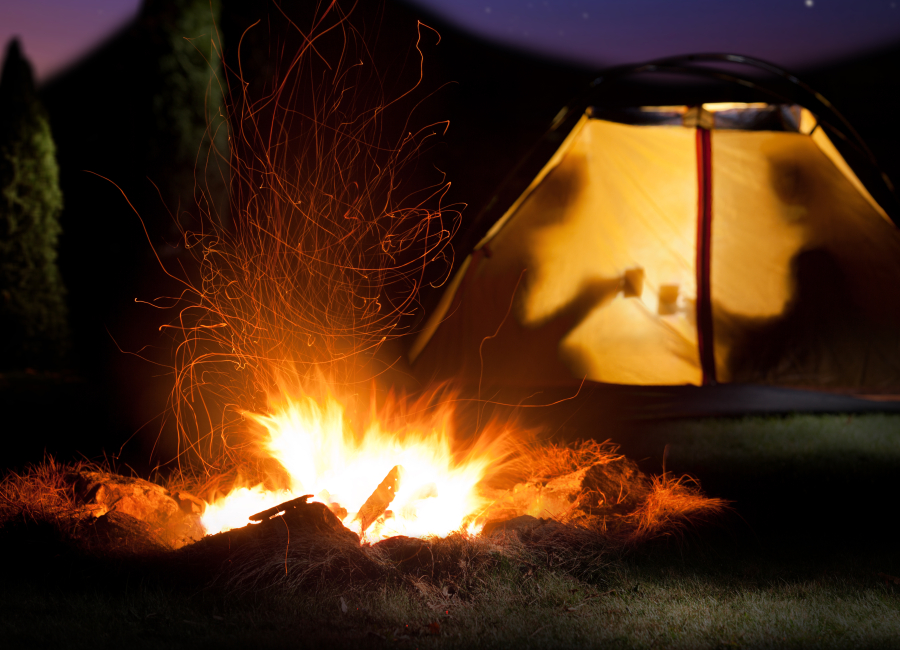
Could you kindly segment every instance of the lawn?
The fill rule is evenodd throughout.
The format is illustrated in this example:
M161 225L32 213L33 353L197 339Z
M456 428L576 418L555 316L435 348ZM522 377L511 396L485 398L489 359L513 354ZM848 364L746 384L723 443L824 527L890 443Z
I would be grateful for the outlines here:
M667 471L697 475L708 494L733 500L731 513L687 534L610 555L589 573L568 573L553 565L553 557L535 567L501 557L460 592L423 581L383 581L376 585L322 584L289 594L277 589L231 595L218 588L177 584L157 569L125 559L101 560L71 556L48 529L30 531L26 544L3 539L7 569L0 595L0 635L6 648L35 646L160 648L195 647L398 647L421 648L480 647L681 647L686 648L779 647L897 647L900 643L900 577L900 565L892 525L898 514L896 476L900 463L900 416L804 416L648 423L624 443L624 450L650 470L659 471L664 451Z

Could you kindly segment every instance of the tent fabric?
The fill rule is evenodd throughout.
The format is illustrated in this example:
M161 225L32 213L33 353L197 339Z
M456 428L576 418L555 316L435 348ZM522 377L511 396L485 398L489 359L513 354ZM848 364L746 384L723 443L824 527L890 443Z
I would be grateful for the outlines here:
M626 124L586 114L527 190L467 258L410 353L418 372L490 385L572 385L586 379L597 382L642 385L702 385L699 343L704 336L711 340L717 381L882 390L900 384L900 234L868 193L807 111L792 107L704 105L709 115L709 172L698 171L698 130L699 117L673 124L671 115L688 108L663 107L665 120ZM712 190L709 281L712 319L698 335L698 274L698 220L704 179Z

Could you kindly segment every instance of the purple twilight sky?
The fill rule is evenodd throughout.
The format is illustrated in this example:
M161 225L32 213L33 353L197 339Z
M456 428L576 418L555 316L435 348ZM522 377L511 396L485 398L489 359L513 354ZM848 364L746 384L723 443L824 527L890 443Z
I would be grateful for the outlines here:
M807 68L900 42L900 0L412 0L462 27L501 42L592 66L637 62L663 56L703 52L727 52L756 56L793 70Z
M20 36L24 53L31 61L38 79L42 80L77 60L135 16L142 0L0 0L0 47L5 48L7 42L14 36Z
M415 5L422 6L463 28L502 43L593 66L642 60L665 55L693 52L726 51L759 56L789 68L802 69L900 42L900 0L409 0ZM17 34L40 79L45 79L87 52L136 14L141 0L0 0L0 44Z

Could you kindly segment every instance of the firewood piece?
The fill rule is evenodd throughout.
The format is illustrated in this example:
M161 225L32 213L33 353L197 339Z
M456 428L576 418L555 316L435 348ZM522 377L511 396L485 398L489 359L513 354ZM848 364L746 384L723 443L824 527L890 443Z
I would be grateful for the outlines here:
M399 485L401 466L397 465L393 467L376 489L359 510L355 520L361 521L361 529L364 533L372 523L388 509L394 498Z
M359 545L359 536L345 527L333 512L325 504L317 502L310 503L299 503L294 507L290 507L284 511L283 520L290 530L301 530L308 534L344 537L355 544ZM267 523L271 525L269 535L276 530L279 534L284 530L284 526L274 525L277 518L272 518Z
M324 503L306 501L314 495L305 495L288 501L254 515L249 518L253 523L258 521L259 525L248 524L251 536L266 536L285 533L290 534L290 530L305 531L305 534L324 535L335 535L346 538L355 544L359 544L359 536L344 526L339 518Z
M276 506L250 516L248 520L255 522L261 522L267 520L281 512L296 508L297 506L306 504L307 500L315 495L309 494L282 503Z

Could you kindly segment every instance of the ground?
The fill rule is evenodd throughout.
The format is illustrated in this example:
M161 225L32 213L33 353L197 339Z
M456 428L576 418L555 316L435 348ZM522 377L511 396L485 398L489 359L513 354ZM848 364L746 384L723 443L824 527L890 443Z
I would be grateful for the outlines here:
M900 415L771 417L646 423L623 447L651 471L660 471L664 448L667 471L697 475L708 494L733 500L733 512L702 528L609 558L599 570L581 579L554 569L552 556L545 565L526 569L511 562L500 562L463 596L433 588L385 583L376 589L324 584L288 599L276 591L230 596L215 588L174 587L124 563L74 561L38 533L26 549L6 548L7 576L0 587L0 634L5 648L38 646L159 648L378 647L439 648L462 647L681 647L685 648L760 647L896 647L900 642L900 561L892 531L898 493L894 476L900 467Z

